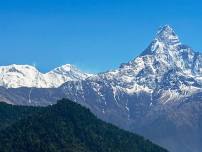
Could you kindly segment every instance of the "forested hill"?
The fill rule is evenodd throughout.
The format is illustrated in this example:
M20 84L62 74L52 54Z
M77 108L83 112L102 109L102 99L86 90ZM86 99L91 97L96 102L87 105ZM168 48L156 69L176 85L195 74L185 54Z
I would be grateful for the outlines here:
M98 119L87 109L77 104L66 99L63 99L54 105L42 108L38 107L12 106L13 105L0 104L0 118L1 122L0 139L0 151L3 152L50 152L168 152L140 136L136 135L120 129L110 124L104 122Z

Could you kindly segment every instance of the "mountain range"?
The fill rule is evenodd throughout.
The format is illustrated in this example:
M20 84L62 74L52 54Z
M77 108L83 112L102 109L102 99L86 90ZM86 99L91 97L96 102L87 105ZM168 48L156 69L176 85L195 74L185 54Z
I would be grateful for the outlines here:
M2 66L0 68L0 74L1 72L0 79L0 86L2 86L8 88L30 87L43 88L54 88L58 87L64 83L68 81L74 81L83 80L92 75L87 73L82 72L75 67L75 66L68 64L62 66L54 69L53 70L46 73L42 73L35 68L34 66L26 65L20 65L12 64L14 65Z
M54 70L44 74L39 72L36 68L26 65L13 65L0 67L1 74L0 79L0 100L7 103L13 104L24 105L45 106L53 104L60 98L68 98L88 108L101 119L116 125L122 128L142 135L156 143L166 148L172 152L198 152L202 151L202 147L201 143L202 139L202 112L201 108L202 94L202 55L198 52L193 51L190 47L181 43L179 38L173 29L170 26L166 25L159 29L155 37L147 48L138 56L127 63L122 63L118 69L96 74L90 74L82 72L71 65L65 65Z

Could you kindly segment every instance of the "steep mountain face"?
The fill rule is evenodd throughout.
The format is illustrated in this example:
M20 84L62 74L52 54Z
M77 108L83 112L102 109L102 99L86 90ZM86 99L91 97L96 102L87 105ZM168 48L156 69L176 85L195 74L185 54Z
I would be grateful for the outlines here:
M114 93L118 89L130 94L136 93L140 92L155 93L155 90L159 91L163 89L164 97L169 95L171 90L172 94L175 92L184 97L187 93L189 94L201 91L201 81L202 75L201 70L202 56L198 53L193 52L191 48L188 47L181 44L178 37L174 32L169 26L165 26L161 28L156 37L147 49L139 56L133 60L126 64L122 64L120 68L116 70L105 73L99 74L95 79L103 81L112 82L111 85L114 89ZM167 100L163 100L163 102L167 102ZM181 91L181 93L178 92Z
M146 98L146 105L143 105L146 109L154 104L170 104L174 101L182 101L195 94L201 92L202 86L202 75L201 70L202 58L201 54L195 52L187 46L181 44L179 39L171 27L166 25L159 30L155 38L146 50L139 56L133 60L125 64L122 64L119 69L100 74L90 77L84 81L68 82L62 86L68 96L79 101L91 101L93 95L103 107L102 111L105 111L105 107L110 108L106 105L110 102L114 104L117 108L120 104L129 114L131 110L128 106L128 98L133 100L138 99L142 104L144 103L141 98ZM133 101L132 104L140 104ZM132 111L137 111L137 109L133 109Z
M75 67L69 64L66 64L51 71L45 74L38 71L35 67L28 65L17 65L1 66L0 69L0 86L2 86L8 88L31 87L40 88L55 88L68 81L75 81L82 80L91 75L80 71Z
M195 52L189 47L182 44L172 28L167 25L159 29L154 39L145 51L132 61L121 65L118 69L90 76L82 80L74 81L69 81L56 88L50 88L46 89L38 88L19 88L15 89L11 88L0 88L0 100L13 104L34 105L48 105L56 102L57 99L64 97L69 98L87 107L100 118L108 122L110 122L122 128L141 134L171 151L172 152L198 152L202 151L202 147L201 143L202 139L201 132L202 134L202 112L201 108L202 100L202 54Z
M202 129L201 124L202 112L200 108L201 104L202 75L201 71L202 57L200 53L194 52L191 48L180 43L180 40L171 27L167 26L163 26L157 33L156 37L145 51L139 56L133 60L125 64L122 64L119 69L96 75L83 81L75 82L68 82L61 87L67 97L73 99L82 104L87 106L101 118L131 131L140 133L173 152L177 152L181 151L186 152L197 152L202 151L202 147L200 143Z
M60 101L55 105L42 108L41 107L31 108L23 106L12 106L4 105L0 104L0 114L1 124L8 123L5 118L10 119L16 121L15 122L0 130L0 151L3 152L26 152L31 151L36 152L40 152L44 151L49 152L167 152L167 150L163 149L140 136L136 135L120 129L112 125L106 123L98 119L87 109L79 105L68 100L62 99L64 100ZM27 116L23 113L27 113L27 109L29 109L31 114ZM8 114L12 115L15 117L11 118ZM13 115L13 113L19 114L17 115ZM1 108L2 105L4 109Z

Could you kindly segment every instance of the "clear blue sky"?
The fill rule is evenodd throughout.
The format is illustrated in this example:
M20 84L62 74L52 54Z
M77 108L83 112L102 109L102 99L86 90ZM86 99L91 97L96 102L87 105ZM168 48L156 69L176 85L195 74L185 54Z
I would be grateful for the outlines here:
M172 26L180 37L182 42L190 46L197 51L202 51L202 2L191 0L127 0L5 0L0 1L0 65L5 65L14 63L19 64L31 64L35 63L41 71L47 71L53 68L66 63L73 64L85 71L99 72L118 67L120 63L127 62L134 58L144 50L153 38L159 26L168 24Z

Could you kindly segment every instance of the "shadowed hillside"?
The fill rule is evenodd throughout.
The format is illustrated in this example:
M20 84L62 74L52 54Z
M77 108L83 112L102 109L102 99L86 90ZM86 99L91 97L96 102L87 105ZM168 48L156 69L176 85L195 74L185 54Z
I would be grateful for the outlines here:
M1 126L3 126L0 133L0 151L3 152L42 152L40 151L49 152L165 152L167 151L155 145L149 141L139 136L120 129L110 124L108 124L98 119L87 109L77 104L66 99L63 99L55 105L42 108L37 107L11 106L13 105L0 104L0 110L2 123Z

